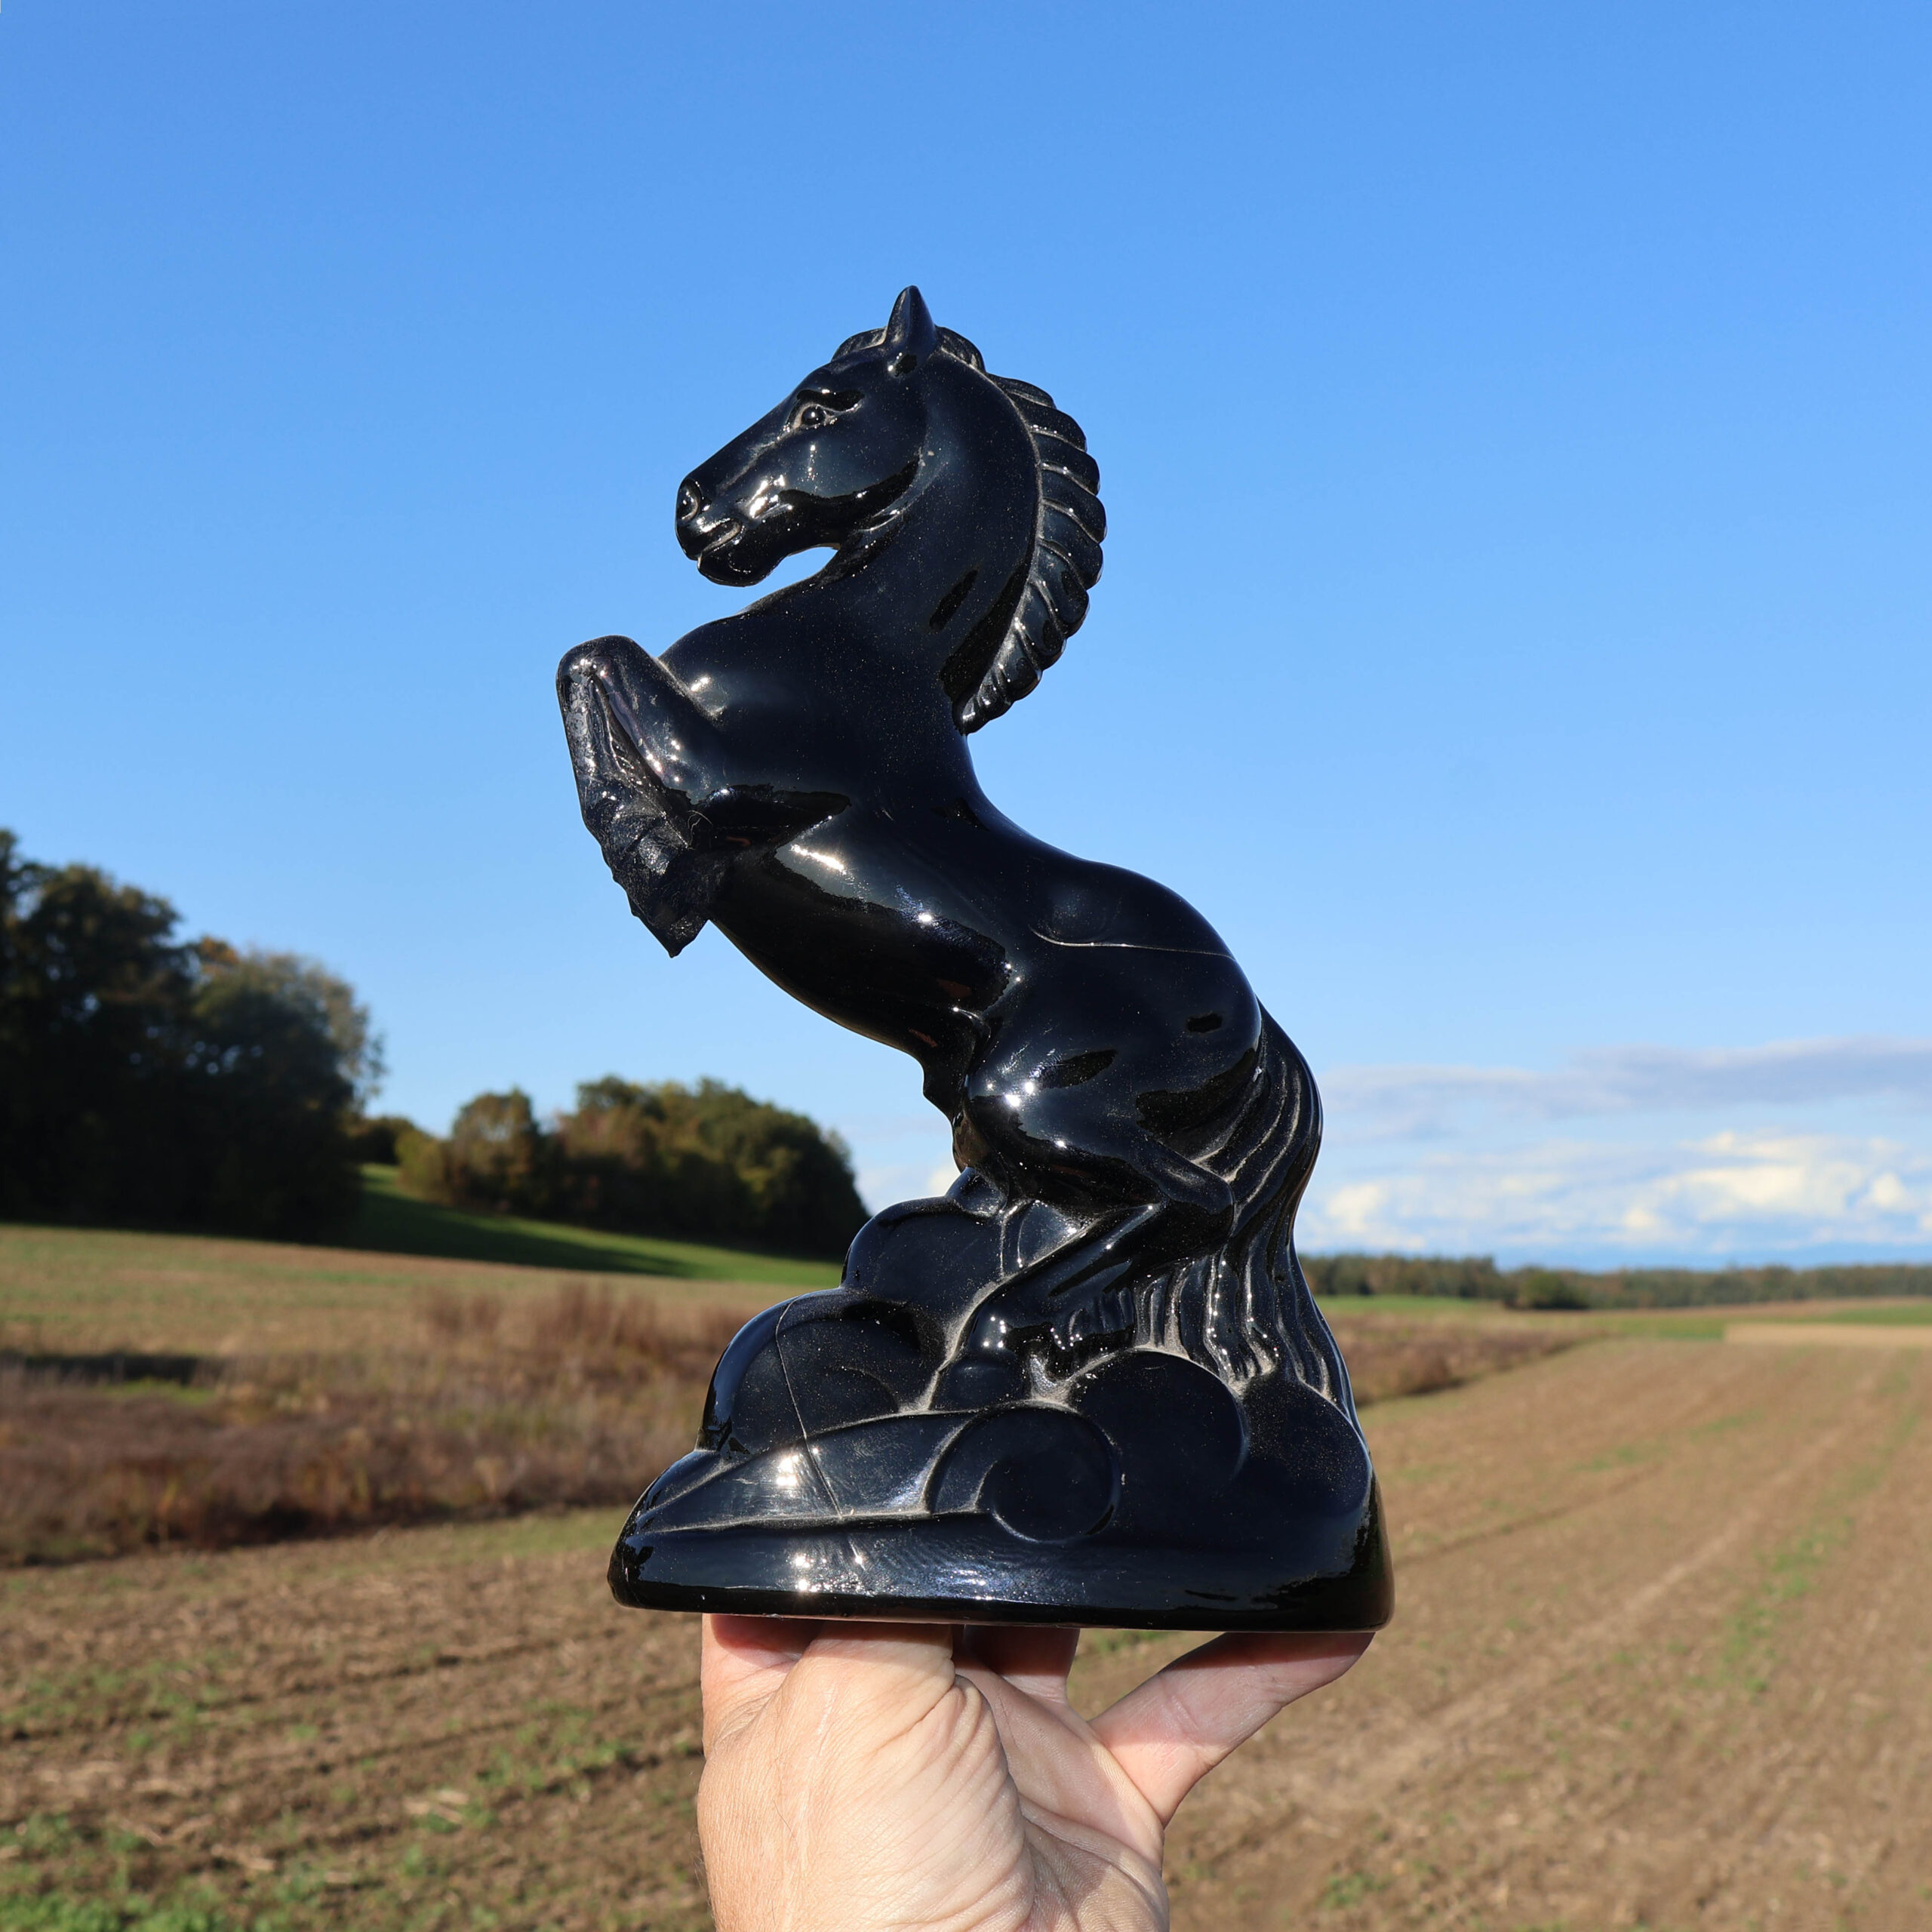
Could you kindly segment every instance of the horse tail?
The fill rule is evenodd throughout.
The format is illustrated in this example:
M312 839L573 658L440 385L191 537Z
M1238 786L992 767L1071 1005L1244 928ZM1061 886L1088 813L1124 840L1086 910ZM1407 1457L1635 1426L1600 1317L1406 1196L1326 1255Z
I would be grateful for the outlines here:
M1294 1219L1318 1153L1321 1128L1320 1099L1310 1069L1285 1032L1264 1012L1262 1040L1247 1093L1220 1146L1198 1158L1229 1183L1237 1204L1232 1232L1216 1251L1176 1262L1150 1280L1143 1276L1133 1295L1137 1343L1187 1355L1237 1390L1268 1373L1287 1373L1354 1416L1352 1389L1341 1354L1312 1294L1294 1247Z

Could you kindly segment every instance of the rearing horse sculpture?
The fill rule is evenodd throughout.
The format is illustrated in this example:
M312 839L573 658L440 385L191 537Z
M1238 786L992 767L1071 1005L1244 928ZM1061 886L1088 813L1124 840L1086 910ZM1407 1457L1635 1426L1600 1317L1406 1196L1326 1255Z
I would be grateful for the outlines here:
M1294 1257L1291 1222L1319 1142L1318 1100L1309 1071L1205 919L1166 888L1043 844L998 812L976 780L967 737L1032 691L1081 622L1100 568L1104 518L1082 432L1041 389L987 374L979 352L906 289L884 328L857 335L679 488L676 531L685 552L714 583L751 586L799 551L832 549L817 574L682 638L656 659L626 638L601 638L565 655L558 684L585 818L638 917L674 955L709 921L778 985L833 1020L911 1054L952 1129L961 1178L947 1195L884 1211L854 1239L839 1290L784 1303L747 1325L720 1360L697 1448L654 1484L632 1515L611 1563L620 1598L656 1607L1214 1627L1371 1628L1389 1614L1389 1574L1374 1479L1340 1358Z

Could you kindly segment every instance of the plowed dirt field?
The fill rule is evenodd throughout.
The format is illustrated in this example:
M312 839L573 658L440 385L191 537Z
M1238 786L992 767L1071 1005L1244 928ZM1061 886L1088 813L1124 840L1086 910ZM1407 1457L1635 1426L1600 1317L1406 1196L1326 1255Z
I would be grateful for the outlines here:
M1735 1347L1706 1341L1599 1342L1463 1389L1369 1411L1398 1550L1398 1618L1351 1678L1284 1718L1204 1785L1177 1821L1170 1861L1177 1925L1192 1928L1691 1928L1922 1932L1932 1924L1932 1355L1921 1350ZM0 1926L67 1924L55 1900L118 1902L138 1925L143 1905L206 1903L216 1927L703 1927L691 1810L697 1774L694 1629L614 1608L600 1576L616 1515L602 1512L205 1555L146 1556L0 1577ZM1101 1633L1084 1647L1076 1690L1097 1707L1186 1642Z

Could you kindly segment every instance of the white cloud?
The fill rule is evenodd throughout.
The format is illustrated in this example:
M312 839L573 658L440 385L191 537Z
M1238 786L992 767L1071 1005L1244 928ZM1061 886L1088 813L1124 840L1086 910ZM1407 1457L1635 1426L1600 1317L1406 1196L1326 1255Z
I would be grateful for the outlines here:
M1881 1137L1724 1131L1692 1141L1648 1147L1555 1139L1506 1149L1435 1149L1374 1176L1349 1175L1324 1186L1320 1168L1300 1220L1300 1238L1309 1248L1367 1247L1415 1252L1537 1251L1552 1259L1589 1251L1671 1252L1710 1258L1744 1251L1758 1254L1829 1247L1923 1251L1932 1243L1932 1155Z
M860 1165L854 1175L862 1201L874 1213L885 1207L906 1200L944 1195L958 1179L958 1170L949 1158L938 1164L918 1161L883 1165Z
M951 1155L951 1132L946 1121L935 1112L915 1115L847 1116L835 1122L852 1152L857 1188L863 1203L873 1213L903 1200L945 1193L958 1177Z

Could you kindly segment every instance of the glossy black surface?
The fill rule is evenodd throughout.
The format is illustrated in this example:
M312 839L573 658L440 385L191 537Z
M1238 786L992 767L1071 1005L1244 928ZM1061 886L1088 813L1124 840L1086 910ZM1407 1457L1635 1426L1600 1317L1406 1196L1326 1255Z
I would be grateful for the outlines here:
M1374 1481L1341 1359L1294 1256L1292 1219L1318 1146L1320 1106L1308 1069L1204 918L1163 886L1046 846L1004 817L979 788L967 737L1031 691L1084 617L1105 534L1097 472L1078 427L1038 389L985 374L978 352L906 290L886 328L855 337L680 488L677 535L707 578L749 586L798 551L832 546L823 570L651 656L626 638L602 638L566 654L558 683L585 817L638 916L674 955L709 921L778 985L832 1020L906 1052L952 1128L961 1177L948 1195L882 1212L854 1240L839 1290L799 1297L747 1325L718 1364L699 1443L636 1506L611 1561L613 1589L627 1604L671 1608L1209 1628L1369 1629L1386 1620L1392 1600Z

